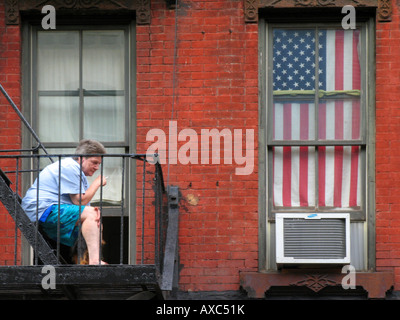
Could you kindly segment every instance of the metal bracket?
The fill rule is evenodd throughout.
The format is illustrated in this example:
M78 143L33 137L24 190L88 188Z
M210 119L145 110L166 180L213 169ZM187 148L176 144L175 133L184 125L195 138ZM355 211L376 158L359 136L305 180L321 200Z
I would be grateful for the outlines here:
M176 284L177 278L178 252L178 241L179 219L179 190L177 186L168 186L168 223L165 246L165 250L163 268L161 284L161 290L167 291L171 291Z

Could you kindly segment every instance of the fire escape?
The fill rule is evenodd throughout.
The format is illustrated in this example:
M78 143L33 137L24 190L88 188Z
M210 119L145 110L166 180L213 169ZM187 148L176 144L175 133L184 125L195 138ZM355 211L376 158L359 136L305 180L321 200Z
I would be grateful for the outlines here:
M1 91L37 143L37 147L31 150L0 150L0 200L4 207L0 206L1 213L7 211L14 221L15 230L10 230L9 234L14 233L14 261L0 267L0 299L166 299L177 286L178 262L178 227L179 205L178 188L174 186L165 187L161 165L157 161L153 164L148 164L148 157L144 154L135 154L103 155L102 159L109 157L118 157L122 159L122 190L120 232L120 262L107 265L85 265L73 263L65 257L63 245L56 241L52 241L42 232L37 222L31 222L21 206L21 185L25 176L38 177L40 170L40 160L44 158L58 160L71 155L59 154L49 154L34 131L0 83ZM132 208L135 212L135 231L127 230L133 239L135 256L130 258L131 263L126 263L123 257L123 239L126 228L124 220L124 197L125 171L129 167L135 166L141 170L141 182L137 173L136 193L129 196L134 197L137 208ZM20 257L22 238L26 239L33 254L29 265L22 265ZM102 209L102 189L100 189L100 212ZM23 168L22 163L29 163L30 169ZM79 244L78 257L83 253ZM79 243L85 241L80 237ZM101 176L104 172L101 165ZM1 166L6 163L6 169Z

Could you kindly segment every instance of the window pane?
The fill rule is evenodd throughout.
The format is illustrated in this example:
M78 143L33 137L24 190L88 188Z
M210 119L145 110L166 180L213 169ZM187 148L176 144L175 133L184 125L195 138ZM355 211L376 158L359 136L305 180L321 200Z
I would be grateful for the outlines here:
M125 48L124 41L124 30L111 30L109 31L83 31L83 74L84 104L84 137L96 139L103 141L125 141L125 112L124 55Z
M360 101L357 99L336 99L332 100L320 100L318 117L319 127L318 137L322 140L345 140L360 139L361 116L360 113Z
M360 71L359 34L359 30L348 30L339 29L335 30L319 30L319 74L320 90L327 91L329 95L342 92L359 96L361 84L360 79L361 75Z
M318 208L351 208L356 209L361 207L361 148L358 146L344 146L326 147L318 147ZM273 155L273 207L315 207L315 173L316 169L315 158L315 147L275 147L272 149Z
M315 147L273 147L273 199L275 207L315 207Z
M315 139L315 115L315 106L313 101L303 101L300 100L296 101L275 101L273 108L273 140L311 140Z
M88 90L124 90L124 35L123 30L109 31L83 31L83 89Z
M358 208L361 206L361 157L360 159L361 150L359 146L337 146L333 147L318 147L319 195L319 207Z
M77 91L79 88L79 32L61 32L57 31L51 32L45 31L47 32L38 32L38 49L37 53L38 61L38 80L37 85L39 91L44 90L73 90Z
M38 95L37 118L38 134L42 141L47 142L71 142L79 140L79 99L78 95L79 83L79 32L56 32L38 32L38 68L37 81Z
M97 97L85 97L84 102L85 107L84 118L84 138L89 138L104 141L125 141L125 100L123 96L99 96Z
M311 90L311 94L315 89L315 30L273 29L273 85L274 95L280 91L293 91L302 92Z
M119 157L104 157L103 159L104 169L103 174L107 179L107 184L103 188L103 192L102 197L104 205L109 204L120 204L122 199L121 195L122 177L122 159ZM107 148L107 153L112 154L121 154L125 153L125 148ZM100 201L100 188L93 198L91 203L95 204ZM101 174L100 168L96 173L96 175L88 178L90 185L96 177Z
M339 29L335 30L319 30L319 74L320 90L319 95L320 99L319 108L319 127L318 138L322 140L343 140L360 139L361 116L360 103L361 73L359 57L359 30L348 30Z
M79 97L51 96L40 96L38 100L38 135L43 142L72 142L79 141Z

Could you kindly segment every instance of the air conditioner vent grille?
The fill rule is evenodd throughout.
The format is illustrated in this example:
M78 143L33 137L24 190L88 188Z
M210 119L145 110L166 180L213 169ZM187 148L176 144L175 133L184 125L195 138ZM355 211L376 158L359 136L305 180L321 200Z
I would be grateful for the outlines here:
M309 219L287 218L284 221L284 253L285 257L291 257L295 259L343 259L346 255L346 228L344 219Z

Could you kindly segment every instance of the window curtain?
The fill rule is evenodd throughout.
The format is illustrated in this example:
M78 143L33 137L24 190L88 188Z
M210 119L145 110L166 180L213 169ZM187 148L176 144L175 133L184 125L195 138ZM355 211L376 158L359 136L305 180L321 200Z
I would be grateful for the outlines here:
M37 131L42 141L47 142L73 142L79 140L79 32L38 32L37 61L37 88L38 92L37 103Z
M82 74L84 94L84 137L88 137L102 141L124 141L125 127L125 120L124 69L124 35L122 31L83 31L83 56L82 60L83 66Z
M124 34L122 30L113 31L72 31L38 32L38 131L42 140L46 142L74 142L80 139L79 126L83 121L83 137L95 139L102 141L125 141L125 87ZM80 105L80 90L83 90L83 104ZM83 119L79 118L81 108L83 112ZM82 73L82 85L79 79ZM82 40L82 48L80 49L80 40Z

